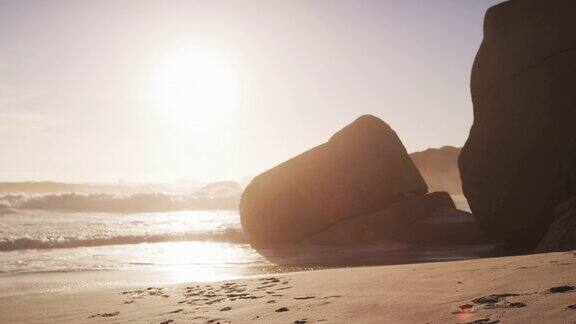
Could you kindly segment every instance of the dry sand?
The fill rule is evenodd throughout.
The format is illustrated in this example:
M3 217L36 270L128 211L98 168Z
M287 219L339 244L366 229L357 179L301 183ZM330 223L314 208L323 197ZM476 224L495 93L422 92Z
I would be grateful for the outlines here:
M576 319L576 253L570 252L434 263L322 270L211 283L156 287L143 287L139 289L90 291L4 297L0 299L0 323L99 323L103 322L162 323L424 323L573 323Z

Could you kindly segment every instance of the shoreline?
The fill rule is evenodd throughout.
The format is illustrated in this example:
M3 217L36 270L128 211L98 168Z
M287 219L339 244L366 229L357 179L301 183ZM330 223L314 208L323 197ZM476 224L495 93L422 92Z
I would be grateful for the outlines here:
M0 322L23 322L96 323L100 322L201 323L242 323L251 322L274 323L312 323L316 322L339 323L365 323L369 322L412 323L416 322L449 323L546 322L552 319L559 322L576 321L576 277L576 254L572 252L553 253L442 262L316 270L206 283L187 283L175 285L143 286L137 289L105 289L87 291L0 297Z
M73 292L84 290L99 290L109 288L122 288L149 285L171 285L189 282L213 282L225 280L237 280L257 276L282 274L314 270L409 264L476 259L504 255L493 244L424 247L400 244L392 246L387 242L373 245L336 247L326 246L300 246L268 248L258 251L248 247L236 247L240 249L249 249L256 258L237 263L238 257L227 260L216 260L202 259L197 263L188 264L185 260L176 264L150 263L126 263L128 267L110 268L64 268L48 271L37 270L29 272L9 272L0 273L0 297L38 293ZM220 244L210 243L199 244L174 242L172 243L158 243L166 253L171 252L176 254L167 261L175 260L176 256L183 257L187 254L198 253L199 249L213 246L207 250L219 253L234 253L232 248L219 248ZM137 246L114 246L110 248L129 249L130 253L123 253L128 257L133 257L152 249L155 243L150 244L143 250ZM13 261L26 260L24 256L11 251ZM89 255L107 253L102 247L96 251L89 247ZM75 251L61 250L56 252L65 255ZM51 252L40 256L44 258L51 256ZM83 253L77 249L73 249L78 253Z

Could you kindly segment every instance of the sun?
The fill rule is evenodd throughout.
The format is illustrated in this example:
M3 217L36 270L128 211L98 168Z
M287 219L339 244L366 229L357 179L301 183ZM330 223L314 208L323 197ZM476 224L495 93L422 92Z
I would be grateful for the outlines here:
M168 121L172 127L209 127L220 124L237 113L240 105L240 82L234 65L223 55L217 52L198 49L180 49L165 56L158 65L154 73L152 94L160 115Z

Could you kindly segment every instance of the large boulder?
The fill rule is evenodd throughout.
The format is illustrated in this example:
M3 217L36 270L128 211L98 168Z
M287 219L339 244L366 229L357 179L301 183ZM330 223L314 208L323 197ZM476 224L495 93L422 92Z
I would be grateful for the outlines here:
M576 138L573 125L576 120L576 41L576 0L515 0L502 3L489 9L485 15L484 38L473 65L471 80L471 91L474 110L474 122L468 139L460 155L459 164L463 185L463 190L472 211L483 229L497 238L516 246L533 247L540 241L553 219L552 212L556 205L576 194Z
M411 160L397 135L385 122L371 115L364 115L332 136L329 141L297 156L261 174L253 179L242 194L240 205L240 212L243 229L255 243L295 243L344 219L377 211L408 196L425 194L428 190L426 184Z
M437 213L445 213L455 209L455 205L449 194L445 192L435 192L420 196L413 196L399 201L377 212L345 219L331 226L327 229L319 233L313 235L300 242L300 244L307 245L337 245L360 244L395 238L412 244L415 239L416 234L413 230L413 225L424 219L431 217Z
M536 249L536 252L540 253L576 250L576 196L559 205L554 211L554 220L543 240L539 244Z

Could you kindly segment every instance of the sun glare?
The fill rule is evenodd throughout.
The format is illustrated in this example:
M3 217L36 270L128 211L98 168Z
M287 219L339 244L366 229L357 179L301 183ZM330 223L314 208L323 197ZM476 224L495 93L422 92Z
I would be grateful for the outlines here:
M240 102L240 93L238 76L231 62L218 53L192 49L185 49L176 51L164 57L155 72L153 88L153 95L161 115L174 127L184 126L189 127L210 127L230 118L237 113Z

